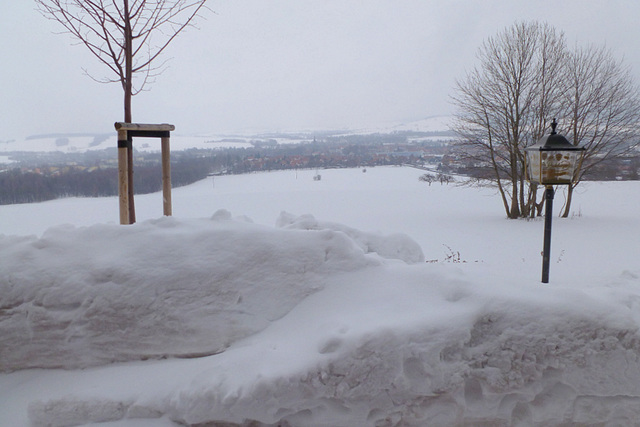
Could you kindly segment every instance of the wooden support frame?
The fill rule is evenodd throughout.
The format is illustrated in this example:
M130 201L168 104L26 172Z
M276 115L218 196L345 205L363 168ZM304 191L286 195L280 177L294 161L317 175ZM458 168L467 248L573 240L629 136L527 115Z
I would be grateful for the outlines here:
M118 168L120 224L135 224L135 210L133 198L133 184L132 180L133 174L132 153L134 137L153 137L161 139L162 170L163 204L163 215L172 216L170 157L170 132L175 130L175 126L170 124L147 124L116 122L115 127L118 133Z

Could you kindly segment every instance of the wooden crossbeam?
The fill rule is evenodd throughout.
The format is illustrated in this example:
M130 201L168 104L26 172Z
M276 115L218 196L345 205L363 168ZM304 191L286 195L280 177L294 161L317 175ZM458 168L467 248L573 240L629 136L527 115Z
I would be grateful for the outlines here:
M115 130L125 130L156 131L174 131L176 126L169 124L145 124L135 123L115 122Z

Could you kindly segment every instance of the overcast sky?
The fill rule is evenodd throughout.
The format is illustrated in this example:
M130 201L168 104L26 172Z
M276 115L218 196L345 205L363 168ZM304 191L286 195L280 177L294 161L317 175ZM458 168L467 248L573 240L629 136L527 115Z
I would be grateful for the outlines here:
M172 44L165 57L172 58L168 68L146 92L134 97L133 116L135 123L175 123L177 132L187 134L245 130L272 130L354 128L414 120L451 113L449 98L456 78L463 78L466 70L475 66L475 53L482 41L516 22L534 20L547 22L564 32L570 44L606 44L633 69L634 76L640 82L640 3L636 0L224 0L208 0L209 9L197 23L199 29L190 29ZM97 78L109 75L93 56L67 34L59 34L61 26L40 16L32 0L4 1L0 18L0 95L0 140L54 132L112 132L114 122L123 120L122 88L115 84L98 84L85 75L81 69L88 68Z

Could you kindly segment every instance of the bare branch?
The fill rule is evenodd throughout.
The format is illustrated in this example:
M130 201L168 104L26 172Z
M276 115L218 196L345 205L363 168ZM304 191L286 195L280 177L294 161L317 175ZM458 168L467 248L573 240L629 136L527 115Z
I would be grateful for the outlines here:
M106 83L120 82L125 92L125 100L130 90L130 96L141 92L165 69L166 61L156 63L172 41L183 31L193 23L205 6L207 0L127 0L40 0L35 0L38 10L47 18L59 22L68 33L82 44L112 73L109 77L97 78L90 75L85 68L84 72L93 80Z

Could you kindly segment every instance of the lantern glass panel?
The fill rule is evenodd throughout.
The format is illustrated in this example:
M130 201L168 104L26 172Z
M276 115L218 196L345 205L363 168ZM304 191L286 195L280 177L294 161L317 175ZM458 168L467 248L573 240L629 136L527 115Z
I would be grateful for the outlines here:
M524 153L526 154L527 166L528 179L532 182L537 183L541 183L541 152L538 150L528 150Z
M571 184L574 179L574 174L578 165L579 151L542 151L541 154L541 184Z

